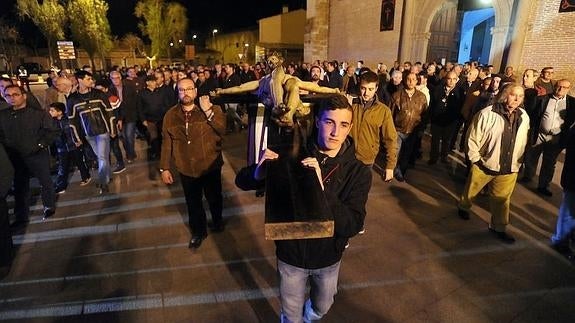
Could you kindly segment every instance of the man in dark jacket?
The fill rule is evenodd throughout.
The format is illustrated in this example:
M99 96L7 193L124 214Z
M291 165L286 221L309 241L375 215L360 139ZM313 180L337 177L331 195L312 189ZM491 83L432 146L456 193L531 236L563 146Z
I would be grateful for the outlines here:
M91 73L82 70L77 72L75 75L78 80L78 91L69 96L67 100L67 109L71 127L75 135L74 139L76 143L82 143L83 138L88 141L94 152L97 156L98 162L99 194L109 193L110 169L109 159L110 151L110 135L116 135L114 123L115 116L107 96L101 91L94 89L94 81Z
M571 88L571 83L566 78L555 82L555 89L553 93L540 97L536 100L531 127L530 145L525 158L525 167L522 182L527 183L531 180L535 173L540 156L543 155L542 159L537 190L541 194L545 196L552 196L552 192L549 189L555 170L556 161L561 151L565 148L567 131L575 121L575 98L567 95Z
M329 209L333 216L335 229L334 236L328 238L285 240L276 240L276 251L280 281L281 314L283 322L296 322L318 320L325 315L333 303L336 292L340 265L343 252L348 239L356 235L362 229L366 211L365 206L371 184L370 169L357 159L355 155L353 139L348 135L352 125L352 108L344 96L337 96L331 100L330 104L319 111L316 123L318 130L317 140L310 149L311 156L301 161L302 166L314 169L325 195ZM255 188L263 184L263 178L265 161L272 162L280 156L271 150L266 150L254 172L240 172L249 175L235 180L244 188ZM312 279L310 295L310 299L305 299L307 279ZM269 183L277 186L282 183Z
M430 152L430 158L427 164L434 165L440 157L442 163L447 163L447 156L450 150L452 136L456 136L457 124L464 99L464 94L461 88L457 86L458 78L455 72L448 72L445 78L445 85L436 87L433 93L431 93L430 111L431 123L431 132L432 138Z
M112 85L109 89L110 94L118 97L121 102L119 108L121 118L117 121L117 125L122 137L127 161L129 164L136 158L135 147L135 135L136 123L138 119L138 98L136 89L122 78L120 73L116 71L112 71L110 74L110 78Z
M209 96L204 96L199 99L199 106L195 104L197 89L192 79L184 78L177 82L180 103L172 108L166 113L162 127L163 137L160 170L163 182L169 185L174 183L174 175L179 174L186 201L192 237L189 244L189 248L196 249L200 247L203 241L207 236L207 220L202 201L204 194L208 203L213 222L212 230L218 232L223 230L224 226L222 215L223 206L221 172L223 161L221 150L221 145L225 124L224 115L220 107L210 103Z
M9 190L12 186L12 182L14 174L14 170L2 143L0 143L0 279L2 279L4 275L8 273L12 261L13 245L10 227L7 201L6 200L6 196Z
M52 216L55 212L55 194L52 180L50 176L49 157L48 148L53 142L58 134L58 130L47 112L28 107L26 101L26 94L20 86L10 85L5 88L4 95L11 107L0 112L0 143L4 144L12 163L15 167L14 189L15 193L15 221L12 226L18 227L28 221L30 202L30 173L38 179L42 188L42 199L44 206L44 219Z
M575 254L570 247L570 240L575 242L575 153L575 125L572 125L566 132L566 140L567 144L565 156L565 160L562 172L561 183L563 190L563 196L556 225L556 229L554 234L551 238L552 247L572 261L575 261Z

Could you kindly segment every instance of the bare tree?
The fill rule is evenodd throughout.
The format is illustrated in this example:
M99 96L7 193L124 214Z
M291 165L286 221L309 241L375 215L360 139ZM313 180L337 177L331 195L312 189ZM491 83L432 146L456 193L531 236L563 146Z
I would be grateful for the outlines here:
M132 33L127 33L121 40L122 45L125 47L130 49L134 63L135 65L136 59L136 53L137 51L141 51L143 47L143 42L141 38L136 35Z
M12 73L15 71L12 65L12 61L13 57L18 57L19 47L17 43L19 36L18 30L14 26L10 26L3 18L0 18L0 48L5 59L7 64L7 69Z
M64 31L63 27L67 24L67 18L64 7L60 4L58 0L44 0L41 4L36 0L17 0L17 10L20 17L24 18L28 18L40 29L47 41L49 54L50 64L54 63L53 49L57 40L64 38Z
M94 59L95 55L99 53L101 60L101 68L103 68L105 63L104 56L113 46L113 40L109 23L107 18L108 4L103 0L73 0L68 2L67 11L70 18L72 36L88 54L91 64L95 69Z
M169 43L183 38L187 29L188 21L185 7L178 3L166 3L162 0L142 0L137 3L135 10L135 15L141 19L139 27L143 34L149 38L151 42L151 49L149 53L151 58L158 57L165 54L170 55L169 48Z

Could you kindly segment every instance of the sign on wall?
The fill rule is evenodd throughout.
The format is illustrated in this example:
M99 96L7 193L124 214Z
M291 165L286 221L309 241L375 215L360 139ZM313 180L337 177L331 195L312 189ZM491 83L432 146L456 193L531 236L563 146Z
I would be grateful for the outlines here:
M559 12L571 12L575 11L575 0L561 0L561 3L559 7Z
M74 49L74 45L72 41L57 41L57 45L59 57L62 60L71 60L76 59L75 51Z
M394 24L395 4L395 0L382 0L382 4L380 24L380 31L388 31L393 30Z

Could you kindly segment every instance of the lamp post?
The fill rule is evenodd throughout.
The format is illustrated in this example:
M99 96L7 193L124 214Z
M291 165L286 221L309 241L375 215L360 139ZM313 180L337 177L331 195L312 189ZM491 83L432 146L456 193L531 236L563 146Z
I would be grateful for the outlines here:
M214 49L216 49L215 39L215 35L218 31L218 29L213 29L212 34L212 44Z

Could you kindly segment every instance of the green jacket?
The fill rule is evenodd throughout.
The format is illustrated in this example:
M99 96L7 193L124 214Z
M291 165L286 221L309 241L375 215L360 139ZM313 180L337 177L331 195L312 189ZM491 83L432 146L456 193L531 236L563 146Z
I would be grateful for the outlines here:
M355 103L352 105L353 109L353 125L350 134L355 141L356 157L366 165L373 165L380 148L382 143L386 153L386 162L384 166L385 169L394 169L397 162L397 133L394 125L391 111L389 107L375 99L365 104L361 103Z

